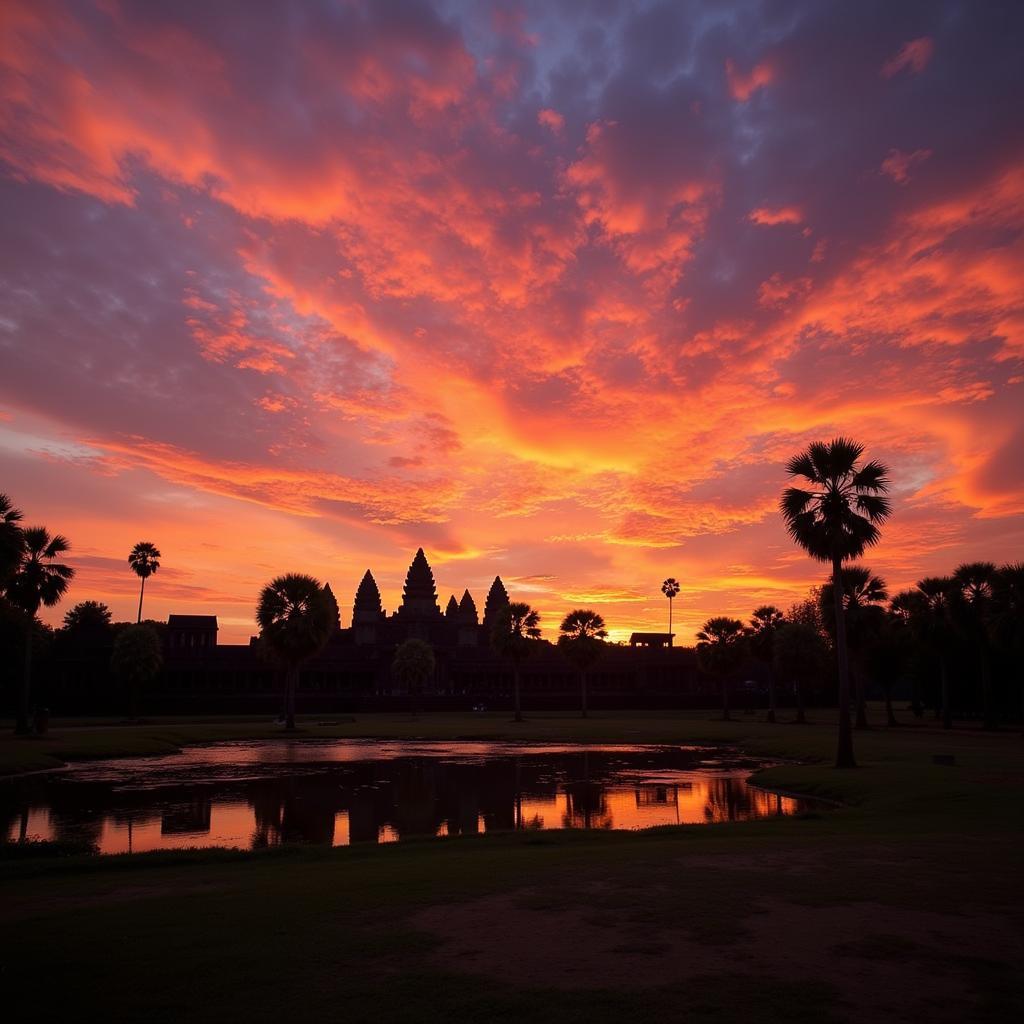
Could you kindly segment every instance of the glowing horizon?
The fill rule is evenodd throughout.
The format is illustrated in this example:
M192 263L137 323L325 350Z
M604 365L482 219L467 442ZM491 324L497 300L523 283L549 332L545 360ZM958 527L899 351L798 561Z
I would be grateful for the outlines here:
M547 638L572 606L594 607L617 638L668 628L662 579L680 580L673 621L682 644L714 613L746 618L759 603L789 607L823 572L789 541L777 511L786 459L812 440L851 435L891 468L895 514L866 562L895 591L968 560L1020 561L1024 534L1024 137L1018 108L1024 85L1017 49L1024 13L953 2L906 5L734 4L352 3L174 5L11 0L0 9L0 182L5 228L0 316L0 486L34 523L68 536L77 575L66 600L43 617L54 624L78 600L105 600L119 619L134 620L139 584L126 562L133 543L151 539L164 555L146 590L146 614L217 613L224 643L248 638L259 587L282 571L309 572L332 585L347 625L356 584L368 567L393 611L415 548L425 547L442 604L468 586L480 609L493 576L540 610Z

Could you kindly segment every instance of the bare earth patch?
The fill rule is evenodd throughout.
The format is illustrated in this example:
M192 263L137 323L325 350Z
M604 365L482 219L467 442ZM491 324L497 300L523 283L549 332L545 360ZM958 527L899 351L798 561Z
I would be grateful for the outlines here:
M1009 922L991 913L947 914L863 902L837 906L804 906L777 899L758 900L740 923L740 936L726 943L702 941L683 921L676 927L657 927L594 907L546 906L535 889L458 904L432 907L417 914L412 923L442 940L434 958L445 968L491 977L511 985L568 989L643 988L683 983L697 977L724 972L823 982L838 991L837 1014L851 1020L897 1021L924 1015L931 1022L958 1022L970 1017L977 1004L978 969L1024 958L1022 939Z

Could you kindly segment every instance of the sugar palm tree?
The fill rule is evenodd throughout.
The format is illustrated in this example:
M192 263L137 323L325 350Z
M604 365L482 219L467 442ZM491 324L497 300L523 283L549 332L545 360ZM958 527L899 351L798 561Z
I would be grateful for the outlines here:
M511 602L499 609L491 635L491 645L497 653L511 662L513 668L514 718L517 723L522 721L520 690L521 663L529 654L541 634L539 613L524 602Z
M52 607L60 602L74 574L73 568L55 560L70 550L69 541L59 534L51 536L45 527L30 527L22 530L23 548L19 565L7 585L6 592L8 599L26 614L26 633L22 688L17 712L16 733L27 734L30 730L29 722L31 696L32 643L38 610L41 606Z
M136 544L128 556L128 563L137 576L141 579L140 597L138 609L137 623L141 623L144 591L146 579L159 569L161 553L152 542L143 541Z
M581 686L581 717L588 717L587 696L588 672L604 650L604 641L608 635L603 616L589 609L575 609L566 615L560 625L559 647L579 671Z
M0 587L4 586L17 569L20 563L24 545L21 527L19 525L22 519L22 512L16 508L6 494L0 492Z
M433 649L421 639L409 638L397 648L392 664L392 674L395 680L401 684L410 696L415 711L424 687L434 676L436 663Z
M954 572L952 578L954 586L951 609L954 617L974 648L978 661L978 671L982 694L983 728L990 731L996 728L996 717L992 690L990 645L987 633L988 620L991 612L996 566L990 562L962 563Z
M863 681L860 676L864 654L871 639L871 625L878 625L879 617L870 611L887 601L889 596L884 579L862 566L846 566L841 571L843 597L849 648L857 657L857 671L851 671L851 689L856 712L856 728L867 728L866 705ZM833 584L829 581L822 586L819 595L823 621L834 626L834 606Z
M940 683L939 707L944 729L952 729L952 716L949 671L949 638L953 623L953 609L952 605L955 586L951 577L928 577L918 581L916 588L922 602L922 614L919 618L921 636L937 654L939 663Z
M723 710L722 718L727 721L731 720L729 702L729 675L738 665L743 653L743 644L746 634L743 624L740 620L723 616L708 619L697 634L697 652L699 663L703 669L718 678L721 686Z
M300 574L287 574L276 578L264 587L260 594L256 617L261 630L261 638L285 668L285 728L290 731L295 730L295 700L302 664L325 646L331 634L333 623L333 610L319 582L311 576Z
M673 601L680 591L680 585L675 578L669 577L663 583L661 589L663 594L668 598L669 606L669 643L672 644L673 624Z
M757 608L752 614L750 625L747 630L752 655L767 665L769 705L767 715L767 722L776 723L776 695L774 665L774 642L777 631L786 620L782 611L773 605L765 605Z
M859 557L880 539L880 526L890 515L891 507L886 495L888 488L888 469L877 461L861 462L865 447L849 439L837 438L829 442L815 442L786 464L789 476L803 478L810 487L789 487L784 491L780 505L787 529L794 541L812 557L831 565L839 681L838 708L839 723L836 764L840 768L855 767L850 716L850 679L841 572L843 563Z

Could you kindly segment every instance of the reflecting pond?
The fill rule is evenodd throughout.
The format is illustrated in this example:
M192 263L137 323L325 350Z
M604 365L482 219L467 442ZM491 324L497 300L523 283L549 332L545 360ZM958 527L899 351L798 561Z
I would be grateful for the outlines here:
M763 763L727 751L705 747L611 745L593 746L462 742L281 740L213 743L165 756L80 763L64 771L0 782L0 826L9 839L29 838L88 841L104 853L207 846L252 848L290 842L342 845L359 842L382 843L413 837L477 834L495 830L579 828L638 829L661 825L715 823L794 814L808 807L808 802L760 790L745 783L749 773Z

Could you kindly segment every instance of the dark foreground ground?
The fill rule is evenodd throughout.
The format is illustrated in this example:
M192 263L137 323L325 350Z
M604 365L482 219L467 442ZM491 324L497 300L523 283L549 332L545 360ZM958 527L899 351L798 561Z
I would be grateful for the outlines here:
M774 768L758 777L766 785L841 799L845 806L800 818L627 833L521 833L336 850L283 849L247 854L214 851L101 858L6 856L0 861L0 945L4 1010L9 1019L180 1022L507 1020L553 1021L1009 1021L1024 1012L1024 743L1018 735L915 726L857 734L860 770L842 773L815 762ZM735 742L748 751L812 760L830 757L833 726L821 712L817 724L718 723L696 715L534 719L516 727L502 716L372 717L309 729L309 734L676 742L704 740ZM0 740L0 770L39 768L65 757L161 751L178 742L274 732L258 722L210 721L60 729L44 741ZM932 764L933 754L955 754L955 767Z

